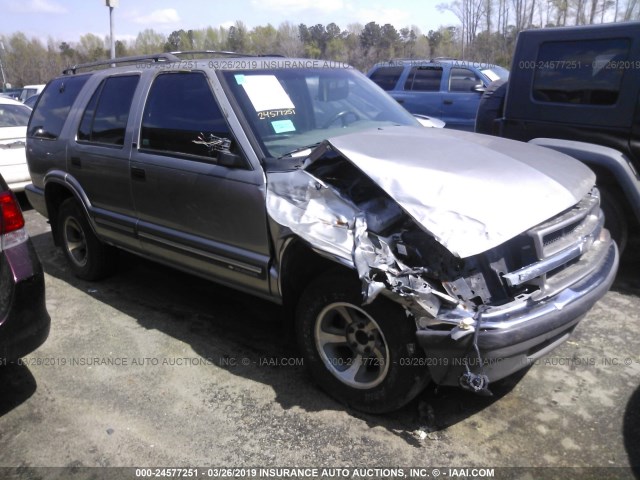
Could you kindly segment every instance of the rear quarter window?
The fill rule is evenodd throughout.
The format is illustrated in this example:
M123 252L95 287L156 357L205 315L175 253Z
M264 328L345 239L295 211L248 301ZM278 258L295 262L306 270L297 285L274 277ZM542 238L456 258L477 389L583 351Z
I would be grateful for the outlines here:
M68 76L57 78L50 83L42 94L37 106L31 117L28 129L28 136L33 138L56 139L59 135L69 114L70 110L80 91L91 75L82 75L80 76Z
M387 91L393 90L397 83L405 67L400 66L398 67L381 67L376 70L371 74L370 79L373 81L384 90Z
M631 43L629 39L620 38L583 41L548 42L541 45L535 65L522 65L521 67L535 68L532 97L538 102L584 105L615 105L618 99L626 62L628 58Z

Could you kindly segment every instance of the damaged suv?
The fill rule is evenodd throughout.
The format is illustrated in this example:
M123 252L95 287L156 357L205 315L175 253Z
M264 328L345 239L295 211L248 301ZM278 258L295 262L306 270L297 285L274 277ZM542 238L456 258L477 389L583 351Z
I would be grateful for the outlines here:
M349 67L304 59L247 57L182 60L173 53L117 60L123 66L96 70L100 63L76 66L49 83L30 119L26 153L33 182L26 190L32 205L50 220L54 238L78 277L97 280L111 272L118 247L287 306L293 317L299 346L314 378L330 395L355 408L373 413L397 409L417 395L428 381L489 393L489 383L523 368L567 339L579 320L608 289L617 271L618 251L604 226L594 174L585 166L559 152L494 137L425 128L365 76Z

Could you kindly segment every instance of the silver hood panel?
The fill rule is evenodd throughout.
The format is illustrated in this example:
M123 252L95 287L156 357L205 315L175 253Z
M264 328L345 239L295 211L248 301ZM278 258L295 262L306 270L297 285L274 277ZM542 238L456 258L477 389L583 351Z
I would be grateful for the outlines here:
M595 175L584 165L570 157L555 151L519 142L488 136L448 130L392 127L355 133L328 139L331 146L373 180L423 228L454 254L462 258L478 254L497 246L576 204L588 193L595 183Z

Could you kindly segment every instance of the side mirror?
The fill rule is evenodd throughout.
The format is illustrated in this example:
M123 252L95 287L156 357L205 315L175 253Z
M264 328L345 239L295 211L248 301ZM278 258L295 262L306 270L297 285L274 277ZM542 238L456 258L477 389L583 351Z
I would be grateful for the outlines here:
M222 166L233 168L246 168L246 163L243 157L237 154L232 153L227 151L219 151L217 155L217 159L216 164Z
M474 91L480 93L482 93L486 91L486 87L481 83L476 85L471 89Z

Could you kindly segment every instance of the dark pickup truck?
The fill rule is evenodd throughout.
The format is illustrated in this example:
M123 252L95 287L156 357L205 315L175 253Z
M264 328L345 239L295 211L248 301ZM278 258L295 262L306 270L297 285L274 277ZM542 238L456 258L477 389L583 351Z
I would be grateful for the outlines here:
M573 156L586 164L596 173L606 219L606 225L622 250L627 242L628 234L637 230L640 213L640 178L637 173L640 166L640 22L623 23L560 28L546 28L521 32L517 40L509 82L496 82L488 87L480 103L476 124L476 132L492 134L545 146Z

